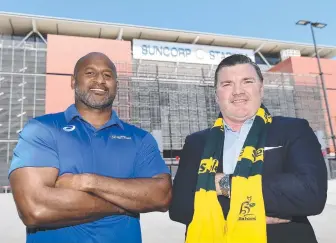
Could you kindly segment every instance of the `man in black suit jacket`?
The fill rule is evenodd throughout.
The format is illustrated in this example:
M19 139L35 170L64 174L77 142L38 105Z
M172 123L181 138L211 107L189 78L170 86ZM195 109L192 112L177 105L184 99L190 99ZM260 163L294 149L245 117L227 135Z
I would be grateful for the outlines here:
M327 170L321 151L321 147L313 131L306 120L297 118L273 117L273 121L268 130L266 141L262 177L263 196L267 220L267 243L317 243L314 232L306 216L319 215L323 210L326 202L327 192ZM248 58L242 55L234 55L225 59L219 64L215 73L216 100L219 106L226 125L225 134L230 130L237 133L237 140L233 139L232 143L236 151L241 150L242 142L237 141L242 138L247 137L239 133L248 133L249 128L248 121L252 121L260 105L263 95L263 78L259 67ZM194 212L194 200L199 167L209 129L187 136L180 159L179 166L174 180L173 191L173 198L169 213L171 219L184 224L188 227L192 220ZM232 162L237 160L237 155L231 162L220 159L215 181L218 198L226 219L230 208L230 183ZM226 159L238 154L232 153L225 157L225 153L231 153L225 149L225 143L223 155Z

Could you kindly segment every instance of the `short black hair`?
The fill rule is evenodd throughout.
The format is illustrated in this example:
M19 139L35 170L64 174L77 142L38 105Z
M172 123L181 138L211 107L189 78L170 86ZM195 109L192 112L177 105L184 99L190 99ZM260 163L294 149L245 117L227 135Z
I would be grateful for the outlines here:
M106 55L104 53L98 52L91 52L87 54L79 59L76 63L74 69L74 74L72 74L76 77L78 70L83 61L90 57L95 56L102 56L109 60L109 64L112 71L115 76L116 79L117 77L117 70L115 65L111 59Z
M263 76L261 71L258 65L245 55L241 54L234 54L230 56L225 58L219 63L215 72L215 81L214 85L216 88L218 81L218 73L223 67L227 67L234 66L240 64L251 64L254 68L261 82L263 82Z

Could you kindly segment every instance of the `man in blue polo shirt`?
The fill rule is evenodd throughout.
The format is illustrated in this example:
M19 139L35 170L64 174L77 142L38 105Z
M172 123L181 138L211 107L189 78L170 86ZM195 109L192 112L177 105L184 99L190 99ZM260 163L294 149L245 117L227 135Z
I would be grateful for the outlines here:
M27 243L141 243L141 235L139 213L154 211L167 211L171 200L171 178L153 137L147 132L121 121L112 109L112 105L117 89L117 74L115 65L108 57L101 53L90 53L77 61L70 86L75 90L75 104L70 106L65 112L44 115L30 120L20 134L18 143L15 149L9 173L9 178L19 215L27 228Z

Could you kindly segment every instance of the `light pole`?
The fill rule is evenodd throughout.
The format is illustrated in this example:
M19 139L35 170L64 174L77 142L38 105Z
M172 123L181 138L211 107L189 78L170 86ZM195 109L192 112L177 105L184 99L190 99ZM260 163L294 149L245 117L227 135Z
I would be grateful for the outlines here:
M314 28L318 28L322 29L328 25L323 23L317 22L313 22L305 20L300 20L295 24L300 25L310 25L311 32L313 40L316 57L318 65L322 88L323 91L325 104L327 113L330 130L331 136L332 141L334 149L334 153L336 153L336 149L335 136L333 129L332 123L329 106L326 89L325 86L324 76L322 70L319 55L317 49L316 41L314 32Z

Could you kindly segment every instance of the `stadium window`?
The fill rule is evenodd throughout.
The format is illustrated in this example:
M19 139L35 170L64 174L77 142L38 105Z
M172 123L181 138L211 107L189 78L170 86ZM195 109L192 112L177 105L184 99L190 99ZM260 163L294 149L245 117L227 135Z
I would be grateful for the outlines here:
M264 56L269 63L271 65L275 65L279 63L281 61L279 53L273 53L271 54L264 54Z
M275 65L279 63L280 62L280 58L278 54L263 54L264 58L267 60L270 65ZM261 59L260 55L256 54L255 56L255 60L257 64L262 65L266 65L266 64L262 58Z
M261 65L266 65L266 64L262 58L261 59L260 55L256 54L255 56L255 60L256 64Z

